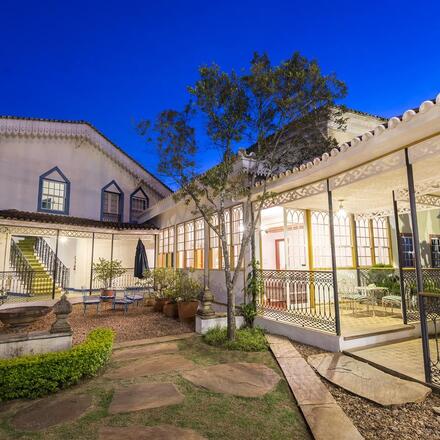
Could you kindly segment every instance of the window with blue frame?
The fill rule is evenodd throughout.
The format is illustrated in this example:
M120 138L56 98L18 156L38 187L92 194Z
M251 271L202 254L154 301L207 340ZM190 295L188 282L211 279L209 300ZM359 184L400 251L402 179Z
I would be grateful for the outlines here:
M63 214L69 214L70 182L57 166L40 176L39 183L38 210L40 212Z
M102 189L101 204L101 221L118 222L123 222L123 193L121 189L117 183L114 180L111 182Z
M139 188L131 194L130 201L130 222L137 223L140 219L146 210L149 206L149 199L148 197L142 188Z
M401 246L403 263L403 267L414 267L414 251L413 238L411 234L403 234L402 232L401 237Z

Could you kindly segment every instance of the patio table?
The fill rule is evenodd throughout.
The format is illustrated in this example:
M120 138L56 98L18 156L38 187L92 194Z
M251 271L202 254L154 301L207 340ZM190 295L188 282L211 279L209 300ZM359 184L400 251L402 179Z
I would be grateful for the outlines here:
M360 286L355 289L366 298L363 301L361 298L360 303L365 302L367 305L367 311L369 311L369 305L372 305L373 317L375 317L375 306L379 304L384 296L388 294L388 289L384 287L372 286Z

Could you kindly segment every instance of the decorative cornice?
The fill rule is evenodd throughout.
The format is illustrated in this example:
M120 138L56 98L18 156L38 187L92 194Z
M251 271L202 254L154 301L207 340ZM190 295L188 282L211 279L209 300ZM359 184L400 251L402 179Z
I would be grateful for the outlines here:
M290 170L283 172L268 179L270 181L278 181L293 174L297 174L313 168L316 168L329 161L335 160L337 156L346 152L355 147L367 148L368 142L373 138L379 137L385 132L392 130L401 124L405 124L423 114L428 112L433 108L440 105L440 93L435 99L425 101L420 105L418 109L412 109L408 110L401 116L391 118L385 123L379 125L373 130L369 131L362 135L356 137L349 142L344 143L334 148L329 152L324 153L321 157L317 157ZM263 182L257 182L255 186L261 186Z
M145 184L162 197L166 197L170 194L171 190L142 166L90 124L82 121L69 121L30 119L7 117L0 116L0 135L12 137L50 138L87 140L89 142L136 179Z

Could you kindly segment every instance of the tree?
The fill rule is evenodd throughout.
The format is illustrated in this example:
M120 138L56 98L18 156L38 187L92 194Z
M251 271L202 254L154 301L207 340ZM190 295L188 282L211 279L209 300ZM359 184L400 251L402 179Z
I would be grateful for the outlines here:
M235 339L235 299L234 290L243 262L245 250L252 239L265 201L274 195L267 189L267 179L326 151L337 144L329 135L328 123L343 126L342 109L334 104L347 93L345 86L334 74L324 75L316 61L311 61L297 53L278 65L272 65L267 55L255 53L251 61L249 70L240 74L223 72L218 65L204 66L199 69L199 78L193 86L188 88L189 97L188 104L180 111L171 109L162 111L153 124L146 119L138 124L139 133L156 144L159 157L158 172L172 179L179 189L173 197L192 205L219 237L222 250L227 299L228 339ZM224 214L228 204L239 199L243 206L244 224L241 247L235 266L231 267L231 259ZM207 149L209 142L219 151L219 164L200 174L197 161L198 153ZM244 143L251 146L245 150L237 148ZM219 222L212 222L216 216ZM201 131L196 133L196 125Z

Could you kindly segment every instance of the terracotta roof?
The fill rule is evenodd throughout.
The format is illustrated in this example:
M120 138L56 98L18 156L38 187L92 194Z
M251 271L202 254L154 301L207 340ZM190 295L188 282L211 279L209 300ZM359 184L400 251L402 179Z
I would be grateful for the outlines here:
M126 223L108 222L85 218L68 216L64 215L51 214L36 212L21 211L13 209L7 210L0 210L0 219L15 220L46 223L68 225L91 227L119 230L152 230L157 229L152 223L148 222L140 224Z
M65 123L72 124L84 124L88 126L94 130L113 146L131 160L143 170L151 176L161 184L164 188L172 193L173 191L170 187L160 180L159 178L149 171L140 163L123 150L122 148L117 145L98 129L94 125L87 121L81 120L70 120L54 119L46 118L24 117L17 116L11 115L0 115L0 119L23 120L41 122Z

